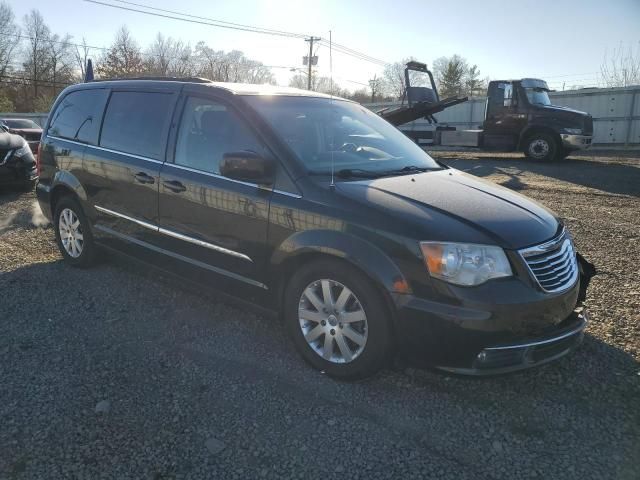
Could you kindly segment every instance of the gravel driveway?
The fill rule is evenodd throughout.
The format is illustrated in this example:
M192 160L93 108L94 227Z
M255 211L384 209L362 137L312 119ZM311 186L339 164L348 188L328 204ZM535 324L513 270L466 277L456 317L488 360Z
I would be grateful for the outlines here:
M54 244L52 228L44 226L32 193L0 193L0 478L132 478L155 479L186 478L391 478L512 479L517 478L640 479L640 158L584 155L556 164L536 165L515 155L439 152L434 154L450 165L523 192L550 207L566 219L581 252L600 269L587 295L591 321L583 346L570 357L535 370L488 379L471 379L412 369L390 370L361 383L339 383L306 367L287 340L280 322L123 259L111 259L88 271L64 266Z

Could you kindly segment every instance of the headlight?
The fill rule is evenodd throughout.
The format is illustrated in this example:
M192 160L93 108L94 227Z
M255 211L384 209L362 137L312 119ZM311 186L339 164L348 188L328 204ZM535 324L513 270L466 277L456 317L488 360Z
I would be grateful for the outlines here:
M580 135L583 133L581 128L565 128L564 130L567 134Z
M25 143L23 146L14 151L14 156L19 158L31 153L31 151L29 145Z
M420 244L427 268L432 276L457 285L470 286L479 285L491 279L512 276L512 271L507 258L502 248L496 246L456 243L428 242L421 242Z

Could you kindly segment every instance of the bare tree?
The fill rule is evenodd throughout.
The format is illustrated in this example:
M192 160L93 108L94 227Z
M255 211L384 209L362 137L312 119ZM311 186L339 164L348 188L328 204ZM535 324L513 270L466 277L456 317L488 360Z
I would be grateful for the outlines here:
M40 11L34 9L28 14L24 16L24 30L28 38L28 42L24 55L24 61L23 65L25 73L28 77L28 81L32 83L34 99L38 97L39 87L43 84L47 84L49 65L49 42L51 34L49 27L45 23Z
M180 40L175 40L171 37L165 37L159 32L154 41L145 54L147 58L145 62L145 72L159 76L173 76L180 77L193 75L194 65L191 47Z
M203 42L199 42L195 48L195 54L196 74L215 81L226 82L263 83L274 83L275 79L270 69L266 67L260 62L249 59L241 52L236 50L226 53L223 51L217 51L212 49Z
M102 78L123 78L135 76L140 74L144 71L143 61L140 49L128 30L126 26L122 26L117 32L113 43L106 53L102 57L96 70Z
M11 65L15 59L19 42L19 28L15 22L15 18L10 5L3 1L0 4L0 33L3 33L0 36L0 75L5 75L13 69Z
M74 56L77 68L80 70L81 78L83 80L86 76L86 69L87 61L89 58L91 48L87 44L85 39L83 36L81 43L76 45L75 48Z
M52 34L48 40L49 45L48 52L48 58L49 76L52 84L55 87L62 83L67 83L71 81L73 76L73 52L70 44L71 36L67 34L62 38L57 34Z
M405 79L404 72L406 63L413 59L410 58L406 58L401 61L386 66L383 73L384 87L388 95L390 95L399 101L404 98L406 91Z
M640 84L640 41L635 52L630 45L626 50L622 43L613 52L610 56L606 53L601 67L601 74L602 82L608 87L623 87Z
M355 101L359 103L366 103L370 101L372 101L372 95L371 97L367 88L361 88L348 95L348 98Z
M371 101L372 103L376 101L376 97L379 95L383 88L383 80L376 75L374 75L373 79L369 79L369 86L371 93ZM355 101L360 101L359 99Z

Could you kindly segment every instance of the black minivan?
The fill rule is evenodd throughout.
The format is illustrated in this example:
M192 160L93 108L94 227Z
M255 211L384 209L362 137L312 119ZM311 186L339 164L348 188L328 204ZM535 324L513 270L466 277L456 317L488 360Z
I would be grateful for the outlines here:
M395 354L448 371L476 375L507 372L551 361L573 350L581 341L587 317L581 308L592 267L576 253L572 238L560 219L544 207L516 193L448 167L436 161L389 123L357 103L308 91L267 86L218 83L197 79L136 79L94 82L68 87L56 100L43 134L38 161L40 178L36 193L43 211L52 220L62 256L73 266L89 266L100 253L98 246L126 253L151 264L279 312L299 353L314 367L338 378L360 378L376 372Z

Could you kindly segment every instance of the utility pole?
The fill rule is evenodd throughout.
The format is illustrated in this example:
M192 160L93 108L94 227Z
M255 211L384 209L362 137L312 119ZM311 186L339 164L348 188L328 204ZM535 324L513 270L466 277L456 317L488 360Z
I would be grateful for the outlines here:
M315 41L320 41L322 38L312 36L304 40L309 43L309 54L307 58L308 72L308 90L311 90L312 82L312 77L313 55L313 45Z

